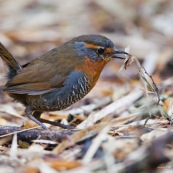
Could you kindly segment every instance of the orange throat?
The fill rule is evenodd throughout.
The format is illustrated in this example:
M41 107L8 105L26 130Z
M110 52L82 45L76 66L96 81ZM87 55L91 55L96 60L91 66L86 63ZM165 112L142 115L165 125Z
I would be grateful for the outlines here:
M88 81L91 88L92 89L95 85L104 67L110 60L111 59L105 60L100 59L100 61L98 61L92 62L86 55L83 65L78 66L76 69L75 67L75 71L83 72L88 78L90 80Z

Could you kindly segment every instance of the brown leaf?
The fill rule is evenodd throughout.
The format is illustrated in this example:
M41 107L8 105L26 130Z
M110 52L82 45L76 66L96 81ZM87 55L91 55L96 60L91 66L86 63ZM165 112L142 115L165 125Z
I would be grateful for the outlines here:
M61 170L67 170L79 167L82 165L79 161L75 161L61 160L57 160L53 159L55 160L47 160L47 162L49 165L55 169L60 171Z

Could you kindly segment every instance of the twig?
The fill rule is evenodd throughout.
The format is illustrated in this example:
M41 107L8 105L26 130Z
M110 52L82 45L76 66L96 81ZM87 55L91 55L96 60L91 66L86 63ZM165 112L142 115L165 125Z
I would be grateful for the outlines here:
M102 129L102 130L94 140L93 138L92 144L86 153L82 161L82 162L86 164L90 162L91 162L92 159L94 155L100 146L103 141L103 139L104 141L110 128L111 127L107 126Z
M148 76L151 80L154 87L154 90L157 95L158 99L157 104L158 106L160 101L161 101L159 93L159 90L155 82L154 81L153 77L151 76L153 75L149 75L144 66L141 66L143 69L146 75L147 73Z

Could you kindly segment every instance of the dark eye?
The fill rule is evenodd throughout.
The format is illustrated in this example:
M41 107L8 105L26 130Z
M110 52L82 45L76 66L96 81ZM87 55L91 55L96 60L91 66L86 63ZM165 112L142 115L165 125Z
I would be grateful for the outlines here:
M99 47L97 50L97 53L101 55L102 54L106 51L105 50L103 47Z

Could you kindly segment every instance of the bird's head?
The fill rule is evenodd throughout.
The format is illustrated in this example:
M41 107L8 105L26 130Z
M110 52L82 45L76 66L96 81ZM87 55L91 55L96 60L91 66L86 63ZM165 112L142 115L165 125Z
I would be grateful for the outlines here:
M104 67L112 58L124 59L126 58L120 57L119 58L119 54L129 54L121 50L116 49L114 45L111 40L103 36L99 35L83 35L78 37L77 37L66 43L69 47L68 50L67 49L67 47L64 47L64 51L69 52L71 53L71 58L69 62L70 63L75 63L75 71L84 73L90 80L91 81L90 85L93 87L98 79ZM67 51L70 50L72 51L70 52L71 51Z
M121 54L125 54L129 55L125 51L119 50L115 47L111 40L101 35L83 35L72 39L72 41L77 51L77 52L80 57L85 57L87 56L92 62L99 61L107 61L107 62L113 58L124 59L126 58L118 56Z

